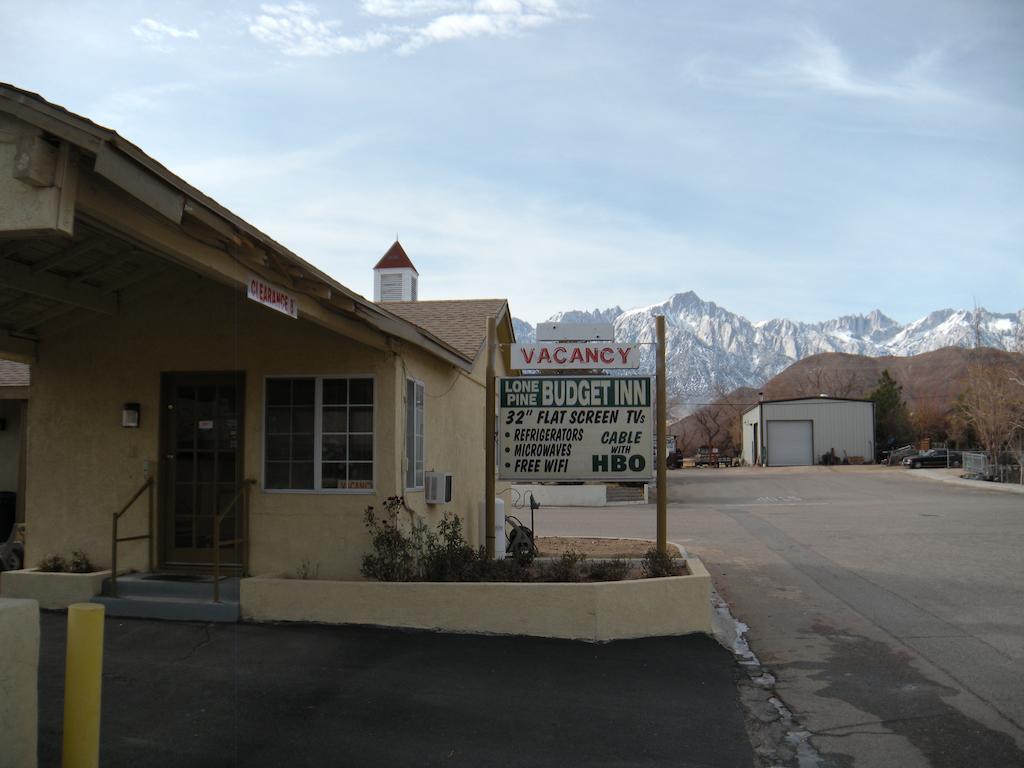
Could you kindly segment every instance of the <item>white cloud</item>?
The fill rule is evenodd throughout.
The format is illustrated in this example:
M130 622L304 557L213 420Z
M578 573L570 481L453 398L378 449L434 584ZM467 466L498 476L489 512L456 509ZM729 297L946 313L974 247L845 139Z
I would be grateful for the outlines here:
M392 39L386 32L370 31L354 36L343 35L338 32L341 22L336 20L322 21L318 19L319 12L314 6L301 2L294 2L283 6L271 4L261 5L262 14L250 23L249 31L256 39L275 46L284 54L294 56L328 56L333 54L365 52L385 45Z
M392 18L405 18L443 13L454 11L466 6L465 0L362 0L361 9L365 14L374 16Z
M396 52L405 56L431 44L482 36L509 36L546 25L569 16L560 0L362 0L360 7L364 15L389 20L420 19L412 26L389 26L352 36L340 34L341 20L321 20L316 6L299 1L284 5L270 4L260 5L262 13L249 23L249 32L259 41L273 45L289 56L326 56L344 53L360 53L394 43Z
M440 16L412 32L408 40L398 47L397 52L403 55L408 55L428 45L471 37L490 36L509 36L553 23L565 15L556 0L476 0L469 12L451 13Z
M197 30L183 30L150 18L143 18L131 28L133 34L144 41L151 43L162 43L170 39L199 39L199 34Z
M762 75L794 85L845 95L867 98L902 100L944 100L952 97L949 92L931 83L928 78L940 58L936 51L926 52L911 59L904 67L887 77L874 79L857 74L838 45L814 29L804 28L797 37L798 51L794 59L781 65L762 71Z

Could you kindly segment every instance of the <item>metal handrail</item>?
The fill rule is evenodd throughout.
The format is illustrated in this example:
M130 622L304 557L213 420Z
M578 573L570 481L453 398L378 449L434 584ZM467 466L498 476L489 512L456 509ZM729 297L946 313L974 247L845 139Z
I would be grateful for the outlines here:
M255 483L255 479L247 479L243 481L242 486L229 503L214 516L213 547L214 562L213 585L213 603L220 603L219 585L220 579L220 552L222 547L245 544L246 538L244 530L241 537L221 542L220 535L221 522L244 496L243 513L247 513L248 507L248 495L249 487ZM243 548L243 570L245 563L245 552ZM244 514L243 519L248 523L248 515Z
M117 576L118 572L117 559L117 548L119 543L123 542L147 539L151 542L147 548L148 566L148 572L153 570L153 548L152 544L153 534L154 490L154 477L149 477L121 510L113 514L112 523L111 585L111 595L117 598ZM147 519L148 533L129 537L118 537L118 526L119 520L148 489L148 515Z

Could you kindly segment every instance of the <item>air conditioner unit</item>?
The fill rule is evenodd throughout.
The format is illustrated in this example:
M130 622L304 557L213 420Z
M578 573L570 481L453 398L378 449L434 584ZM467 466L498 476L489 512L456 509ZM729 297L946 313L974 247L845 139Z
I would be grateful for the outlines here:
M453 488L453 478L451 473L431 472L425 472L425 501L429 504L446 504L452 502Z

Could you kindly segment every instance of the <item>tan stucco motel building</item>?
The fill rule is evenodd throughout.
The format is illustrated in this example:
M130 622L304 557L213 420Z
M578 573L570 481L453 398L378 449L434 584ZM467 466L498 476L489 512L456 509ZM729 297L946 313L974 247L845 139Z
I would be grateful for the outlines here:
M119 547L118 566L145 571L151 553L155 569L205 573L211 567L214 517L250 482L247 502L235 505L221 523L222 561L237 574L293 574L307 561L324 578L356 577L369 543L362 519L365 508L402 495L412 511L435 524L445 510L462 516L470 542L483 543L478 513L484 492L484 386L486 321L496 315L500 344L515 341L505 300L417 301L419 274L397 241L376 265L375 301L359 296L180 179L113 131L12 86L0 85L0 357L31 365L31 382L25 415L24 511L27 566L48 554L83 550L99 567L110 565L112 516L153 477L153 540L128 541ZM430 471L452 474L452 502L427 505L423 486ZM121 535L145 534L148 512L144 497L121 518ZM497 374L508 372L499 354Z

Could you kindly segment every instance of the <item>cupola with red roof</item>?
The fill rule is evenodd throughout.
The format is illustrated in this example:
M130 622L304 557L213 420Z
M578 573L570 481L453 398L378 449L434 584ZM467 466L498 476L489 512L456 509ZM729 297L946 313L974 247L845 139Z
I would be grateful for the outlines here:
M418 272L397 239L374 267L374 302L403 301L416 301L418 293Z

